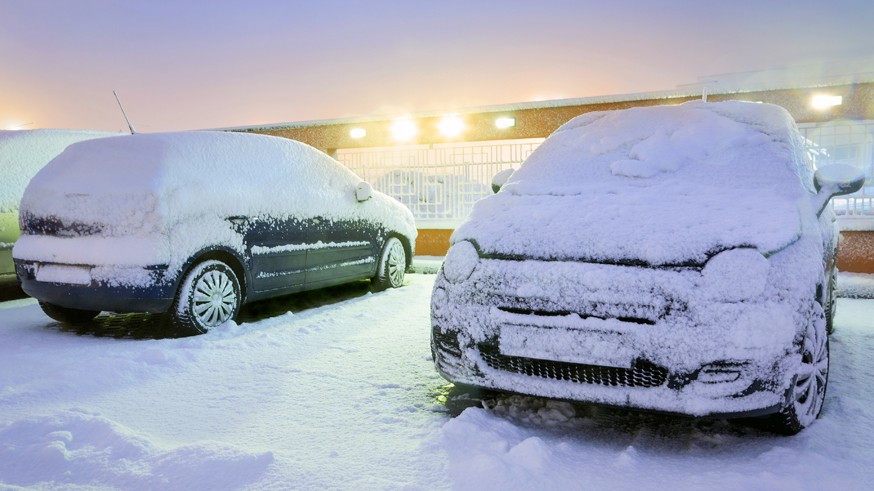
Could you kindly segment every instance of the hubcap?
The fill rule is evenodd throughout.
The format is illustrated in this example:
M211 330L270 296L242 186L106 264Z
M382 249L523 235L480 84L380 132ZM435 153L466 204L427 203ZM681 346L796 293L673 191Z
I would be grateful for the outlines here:
M394 241L391 246L387 259L388 275L391 285L396 287L402 284L406 267L405 254L403 247L399 242Z
M233 314L237 304L237 297L231 279L221 271L209 271L198 279L194 289L193 306L192 311L198 323L207 327L215 327L227 321Z
M815 329L817 322L812 322L805 334L801 364L794 389L796 414L799 420L807 424L811 423L817 416L823 403L823 394L827 379L828 367L827 339L824 330Z

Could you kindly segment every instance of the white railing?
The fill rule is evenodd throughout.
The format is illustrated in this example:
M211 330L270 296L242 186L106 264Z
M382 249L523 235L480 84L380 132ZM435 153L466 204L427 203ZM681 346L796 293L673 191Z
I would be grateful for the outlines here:
M866 196L860 196L852 195L850 196L844 196L833 198L832 203L833 208L837 216L843 219L863 218L868 219L874 218L874 197Z
M832 201L832 206L841 223L846 225L852 222L874 221L874 121L866 120L861 121L841 120L824 123L814 123L800 124L799 129L812 145L811 150L818 166L834 163L841 163L856 166L866 174L867 186L853 195L836 197Z
M467 143L441 144L337 150L336 158L377 189L399 200L411 209L420 228L455 228L466 218L475 202L491 193L491 180L496 173L508 168L517 168L544 139L528 139Z

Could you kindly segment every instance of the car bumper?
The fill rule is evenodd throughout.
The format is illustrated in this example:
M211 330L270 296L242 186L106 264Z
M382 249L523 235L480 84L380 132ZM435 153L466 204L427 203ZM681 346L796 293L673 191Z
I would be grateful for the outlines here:
M452 382L501 391L609 406L634 408L658 412L698 417L754 417L778 412L785 405L787 393L767 389L775 385L773 380L758 379L740 384L699 383L684 373L675 373L644 361L629 368L621 368L508 357L497 358L494 352L485 354L477 349L458 357L444 345L433 343L432 350L436 368L443 377ZM648 378L654 381L653 386L645 382L639 386L626 381Z
M799 357L794 341L797 330L792 310L777 302L722 304L681 297L681 290L694 292L695 271L668 271L607 265L546 263L483 260L469 279L459 284L451 284L439 273L432 300L432 350L436 369L449 381L493 389L553 398L697 416L750 416L775 412L784 406ZM588 309L587 315L575 314Z
M96 267L45 263L15 259L16 272L24 292L42 302L46 302L63 307L84 310L123 312L144 312L157 313L167 311L172 304L175 293L175 284L166 277L167 265L115 268L104 266ZM42 267L46 271L50 267L62 273L40 278L39 272ZM125 277L135 279L135 284L121 284L118 279ZM70 268L71 274L63 274L64 268Z

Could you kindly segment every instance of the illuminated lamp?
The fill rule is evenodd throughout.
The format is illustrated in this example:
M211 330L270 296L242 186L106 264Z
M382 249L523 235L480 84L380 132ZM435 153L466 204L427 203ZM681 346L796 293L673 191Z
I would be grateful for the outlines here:
M500 129L504 129L508 128L515 127L516 121L515 117L501 117L496 119L495 126Z
M444 137L453 138L459 136L464 131L465 127L463 120L458 116L444 116L437 125L439 131Z
M408 141L413 139L418 132L415 122L409 118L401 118L395 120L391 127L391 132L395 140L402 141Z
M351 138L355 139L359 139L364 137L368 134L367 133L366 129L362 128L352 128L349 134Z
M814 95L811 101L811 105L814 109L821 110L840 105L842 104L842 96L835 96L822 94Z

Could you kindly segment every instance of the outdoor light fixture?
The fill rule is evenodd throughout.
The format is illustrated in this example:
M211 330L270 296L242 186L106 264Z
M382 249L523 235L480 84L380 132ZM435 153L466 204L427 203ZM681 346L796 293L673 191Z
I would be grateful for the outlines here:
M464 131L465 127L463 120L458 115L444 116L438 124L438 129L441 134L446 137L451 138L457 137Z
M352 128L349 134L351 138L355 139L359 139L365 137L367 133L366 129L362 128Z
M842 104L842 96L836 96L820 94L813 96L811 102L811 106L815 109L821 110L840 105Z
M402 141L408 141L413 139L418 132L415 122L409 118L401 118L395 120L391 127L391 132L395 140Z
M0 128L0 129L7 130L20 130L27 126L31 125L34 123L32 122L26 123L22 123L15 121L14 121L7 123L4 127Z
M515 127L516 121L514 117L501 117L496 119L495 126L500 129Z

